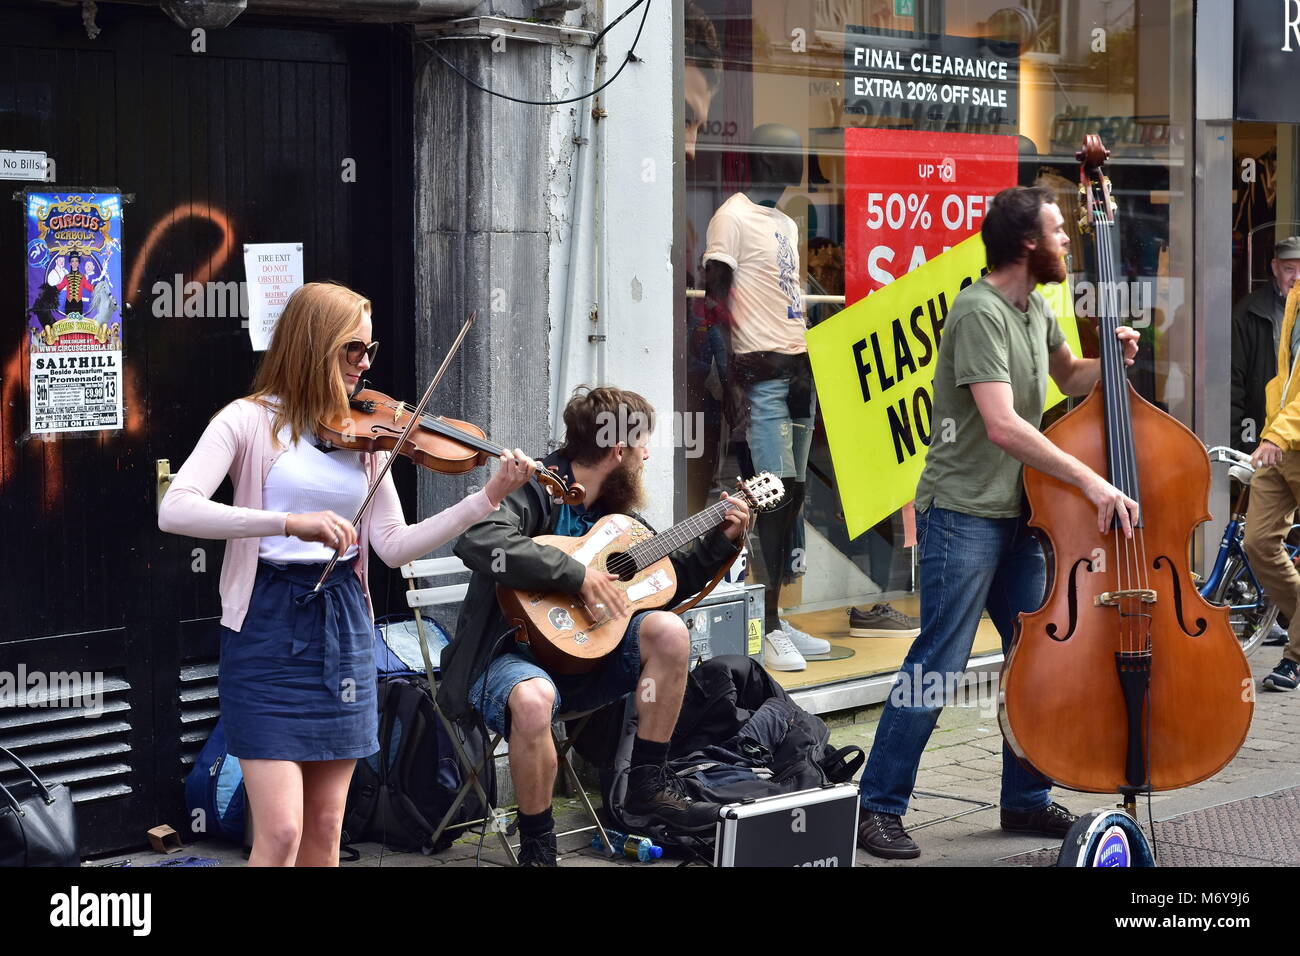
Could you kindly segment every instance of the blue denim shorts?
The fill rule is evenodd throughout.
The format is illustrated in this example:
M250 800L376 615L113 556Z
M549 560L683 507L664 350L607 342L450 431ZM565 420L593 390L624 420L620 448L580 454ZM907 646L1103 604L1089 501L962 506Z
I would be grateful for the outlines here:
M542 668L525 645L516 644L514 649L501 654L492 661L484 673L475 678L470 689L470 702L491 731L509 736L508 699L515 686L525 680L539 678L549 681L556 690L552 711L552 720L562 711L579 711L592 710L615 701L636 689L641 670L639 630L645 615L653 611L644 611L633 614L621 643L596 670L584 675L550 675Z

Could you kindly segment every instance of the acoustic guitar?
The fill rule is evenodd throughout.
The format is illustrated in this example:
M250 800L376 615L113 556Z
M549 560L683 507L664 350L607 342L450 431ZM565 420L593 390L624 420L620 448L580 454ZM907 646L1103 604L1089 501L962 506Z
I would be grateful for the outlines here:
M537 543L559 548L587 567L595 566L620 576L613 584L624 592L628 615L615 619L602 608L588 608L577 593L522 590L497 585L498 599L508 624L521 627L521 641L528 643L539 663L553 674L580 674L589 672L620 645L633 613L665 607L676 594L677 580L668 555L722 523L733 504L720 501L657 535L630 516L615 514L600 517L588 533L580 537L545 535L534 538ZM780 479L766 472L737 484L738 497L743 497L752 511L773 510L785 493Z

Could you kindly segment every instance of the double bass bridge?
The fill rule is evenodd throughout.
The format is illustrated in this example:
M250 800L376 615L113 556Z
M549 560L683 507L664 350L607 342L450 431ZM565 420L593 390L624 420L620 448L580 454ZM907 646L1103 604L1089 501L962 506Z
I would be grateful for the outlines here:
M1153 604L1157 602L1157 592L1153 589L1124 589L1126 590L1106 591L1094 596L1094 605L1099 606L1118 606L1122 600L1138 600L1146 604Z

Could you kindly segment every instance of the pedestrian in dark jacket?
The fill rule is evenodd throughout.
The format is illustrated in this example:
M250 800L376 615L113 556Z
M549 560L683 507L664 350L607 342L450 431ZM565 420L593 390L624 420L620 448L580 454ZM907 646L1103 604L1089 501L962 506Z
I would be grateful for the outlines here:
M641 477L654 410L640 394L614 388L597 388L577 393L565 408L566 444L543 462L587 490L582 506L559 505L531 484L507 496L499 509L464 532L453 550L473 572L450 646L443 650L439 704L450 717L462 719L475 712L490 729L508 735L510 767L519 802L520 862L525 865L556 865L551 803L557 759L549 728L560 710L591 710L636 691L639 722L628 783L628 808L682 832L712 829L718 808L692 801L665 768L668 745L680 708L689 661L689 633L680 617L667 611L638 612L628 619L624 592L613 583L617 578L560 550L531 540L542 534L582 536L605 514L634 514L642 499ZM575 677L547 674L524 644L515 643L498 605L494 589L498 586L579 594L588 609L622 619L624 641L592 673ZM721 567L735 558L749 519L745 502L728 497L733 506L724 523L670 556L678 584L673 603L680 603L706 585Z
M1265 422L1265 386L1276 375L1277 352L1286 296L1292 285L1300 276L1300 237L1290 237L1277 242L1271 265L1272 279L1240 300L1232 313L1231 445L1241 451L1251 453L1257 445Z

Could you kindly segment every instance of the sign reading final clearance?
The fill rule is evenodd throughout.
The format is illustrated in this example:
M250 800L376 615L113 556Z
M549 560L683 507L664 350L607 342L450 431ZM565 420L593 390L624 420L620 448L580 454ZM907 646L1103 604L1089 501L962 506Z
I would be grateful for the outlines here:
M930 442L945 425L933 418L933 381L935 362L946 316L957 294L986 272L983 240L978 233L808 331L807 344L850 538L857 537L913 499ZM1065 284L1040 287L1076 356L1081 353L1070 293ZM1064 397L1050 380L1045 408L1050 408Z

